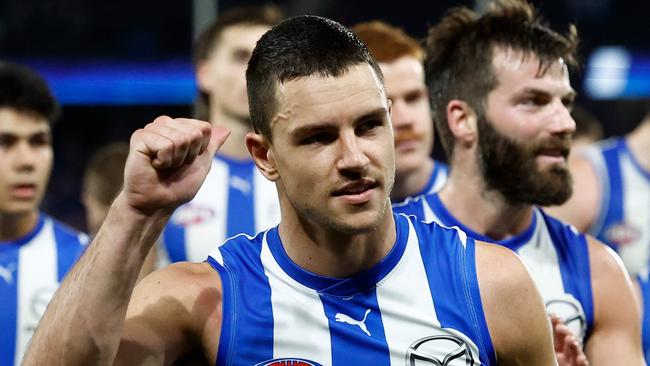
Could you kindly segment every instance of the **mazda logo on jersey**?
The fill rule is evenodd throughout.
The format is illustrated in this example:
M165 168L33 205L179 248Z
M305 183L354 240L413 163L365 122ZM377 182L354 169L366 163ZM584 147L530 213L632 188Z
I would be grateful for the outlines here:
M451 335L441 335L422 338L414 342L409 348L406 355L406 366L421 366L425 365L444 366L471 366L475 365L470 347L464 340L459 337Z
M563 294L565 295L554 299L547 300L546 305L547 312L550 314L556 314L578 339L582 343L586 334L587 326L586 316L582 306L574 297L569 294Z
M294 358L283 358L279 359L276 359L265 361L254 366L321 366L320 364L315 362L304 359Z

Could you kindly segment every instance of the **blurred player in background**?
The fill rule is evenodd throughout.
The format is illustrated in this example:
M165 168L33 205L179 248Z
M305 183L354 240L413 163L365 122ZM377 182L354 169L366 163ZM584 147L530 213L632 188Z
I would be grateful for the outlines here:
M260 7L244 7L227 10L220 14L216 21L203 32L196 43L193 56L199 93L196 108L197 118L228 127L232 134L215 158L210 173L194 199L177 210L163 234L164 250L171 261L203 261L208 253L227 238L241 233L252 234L277 224L280 218L280 214L275 187L259 173L245 146L244 137L251 129L245 77L246 66L256 42L261 35L282 19L282 14L276 7L268 5Z
M554 207L547 209L550 213L576 226L578 230L588 233L608 244L618 252L631 275L635 275L650 263L650 114L649 112L636 128L626 136L610 138L586 149L572 161L570 167L574 180L574 192L570 199L560 207Z
M448 168L446 164L434 160L431 156L434 139L434 128L423 66L424 51L419 43L399 29L380 21L372 21L355 25L352 29L367 46L371 54L379 64L383 74L388 96L391 101L391 117L395 134L396 166L395 184L391 193L391 201L396 202L402 201L407 197L436 192L447 180Z
M599 141L603 138L603 133L601 123L594 115L584 108L576 105L571 109L571 114L575 122L576 128L572 138L571 149L569 159L572 159L578 155L585 148Z
M90 159L85 171L83 180L81 200L86 210L86 220L88 232L91 236L95 235L104 219L112 202L122 188L123 182L123 172L129 148L128 143L123 143L117 142L102 147L94 153Z
M23 66L6 62L0 62L0 365L19 365L27 344L56 289L66 273L82 252L87 242L87 236L75 231L40 211L39 207L46 189L52 168L53 157L51 125L58 116L59 108L45 81L33 71Z
M576 127L569 111L576 93L570 85L568 65L575 63L577 36L574 31L563 37L541 24L532 6L522 1L497 1L482 17L467 8L456 9L430 30L427 48L426 71L437 127L451 164L451 172L447 183L438 193L422 196L395 210L415 214L426 221L435 221L449 227L459 227L473 238L496 243L516 251L527 265L545 301L548 313L559 317L553 324L569 328L573 335L567 333L566 348L556 345L560 362L567 353L576 353L576 339L591 363L599 365L643 365L638 315L629 279L616 255L596 240L578 233L574 228L548 216L538 207L565 202L571 194L571 179L567 162L571 136Z

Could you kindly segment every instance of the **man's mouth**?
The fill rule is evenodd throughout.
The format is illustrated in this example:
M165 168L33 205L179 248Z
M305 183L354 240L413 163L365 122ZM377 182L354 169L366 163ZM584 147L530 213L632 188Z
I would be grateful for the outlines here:
M369 200L373 190L375 188L379 185L375 180L369 179L360 179L353 182L349 183L338 189L333 192L333 197L342 197L347 201L352 204L358 204L367 202Z
M19 199L30 199L34 197L36 193L37 188L35 184L16 184L11 186L10 192L12 197Z

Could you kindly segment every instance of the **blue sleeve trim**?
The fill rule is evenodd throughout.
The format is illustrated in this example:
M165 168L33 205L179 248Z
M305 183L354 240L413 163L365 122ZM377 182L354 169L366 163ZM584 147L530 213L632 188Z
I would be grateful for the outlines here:
M222 321L221 330L216 361L216 366L222 366L229 365L230 357L234 349L234 333L237 327L236 324L237 318L234 316L235 312L235 295L236 295L234 279L230 272L226 267L219 264L212 257L208 257L207 261L211 267L217 271L221 279L222 287Z

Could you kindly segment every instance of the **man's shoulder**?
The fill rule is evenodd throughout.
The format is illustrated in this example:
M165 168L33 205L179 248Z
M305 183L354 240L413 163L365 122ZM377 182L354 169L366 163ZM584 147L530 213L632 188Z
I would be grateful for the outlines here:
M529 272L520 257L513 251L507 248L497 244L476 241L475 247L476 255L477 273L481 287L493 291L494 296L499 296L497 293L512 295L518 294L520 290L527 288L532 281Z
M169 303L169 299L174 299L182 304L191 304L205 293L210 292L216 294L221 294L220 278L218 273L207 263L178 262L153 272L146 277L137 285L132 302L136 303L147 304L154 302Z

